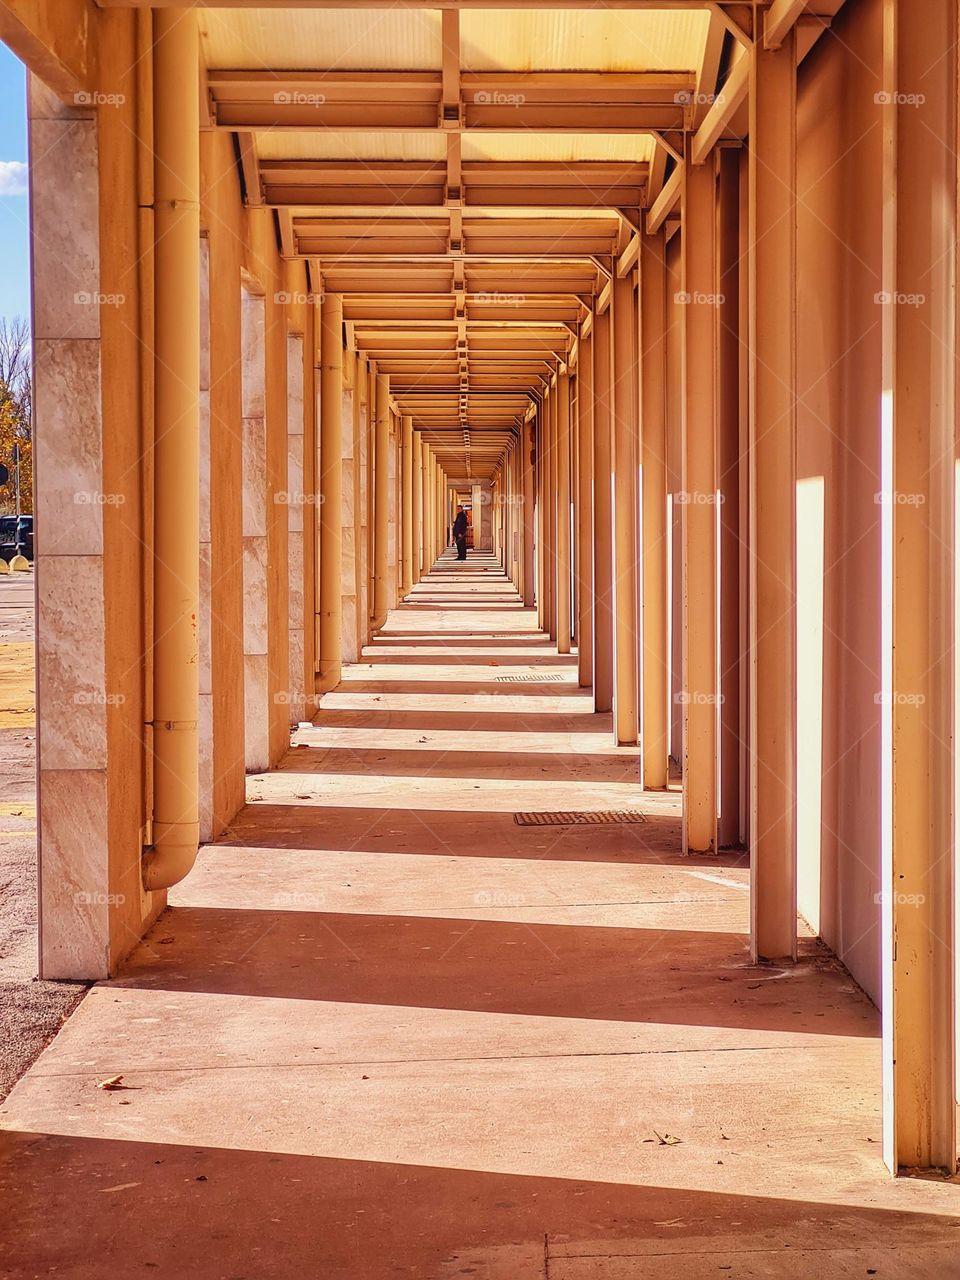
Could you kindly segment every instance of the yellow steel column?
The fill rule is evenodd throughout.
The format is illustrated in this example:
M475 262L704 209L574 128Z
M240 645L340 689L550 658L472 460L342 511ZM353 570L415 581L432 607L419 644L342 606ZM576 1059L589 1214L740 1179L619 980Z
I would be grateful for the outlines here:
M450 546L452 541L452 523L455 510L445 471L442 476L442 485L441 494L444 507L444 522L445 536L444 547Z
M570 609L570 622L571 640L573 644L580 645L579 617L580 601L577 580L577 565L580 552L580 525L578 519L580 503L580 363L577 359L577 373L570 380L570 448L568 452L570 456L570 522Z
M388 375L379 374L376 381L375 414L374 517L374 630L382 628L387 618L390 596L389 567L390 456L390 400Z
M541 399L537 409L535 431L536 499L536 537L535 541L536 561L536 594L539 628L546 633L547 627L546 600L546 568L545 541L547 534L545 504L546 471L545 462L545 426L546 408L545 399Z
M375 576L375 476L377 376L375 363L370 360L367 364L367 437L366 460L366 541L367 637L368 643L374 630L375 600L374 580Z
M683 394L680 501L682 526L683 738L683 845L686 852L715 852L717 847L717 766L718 678L716 598L717 560L716 384L718 325L716 298L716 175L712 156L705 165L696 166L687 160L682 199Z
M548 389L544 407L544 463L545 475L544 498L544 587L545 629L551 638L556 639L556 597L557 575L556 548L556 489L557 481L556 458L556 411L557 391L554 385Z
M396 607L401 591L402 575L402 454L400 418L392 405L389 417L389 441L388 456L390 469L388 527L388 610Z
M443 514L440 493L440 469L437 455L434 454L432 463L431 476L431 499L433 510L433 539L431 549L431 564L435 563L443 548L443 536L442 532Z
M550 586L550 610L551 634L554 640L558 639L559 603L559 552L558 543L560 524L560 518L558 488L560 475L559 444L560 414L559 410L560 394L560 374L558 373L550 398L550 503L549 508L551 533L550 544L552 556L549 580Z
M500 522L501 520L500 477L496 476L493 481L491 491L491 498L494 515L492 526L492 535L493 549L495 557L500 558L501 544Z
M682 758L682 729L683 717L682 694L682 552L682 505L678 501L681 485L681 456L684 391L683 341L685 308L679 300L682 296L682 270L681 233L667 239L666 252L667 277L666 281L667 313L666 354L667 371L666 390L667 548L668 566L667 605L670 675L668 695L671 764L680 765Z
M516 570L514 532L510 499L512 488L512 469L513 461L512 450L508 450L501 468L501 495L502 517L504 533L505 565L508 577L518 587L519 580Z
M881 439L882 618L881 773L884 1120L884 1158L893 1172L910 1166L956 1172L954 911L956 838L956 486L960 475L956 447L957 97L957 8L955 0L928 0L922 5L886 0L884 39L884 140L882 308L883 352Z
M613 418L611 316L608 310L596 316L594 328L594 450L593 491L594 519L593 523L594 569L594 705L597 712L611 711L613 704L613 627L614 613L613 571L612 442Z
M499 488L499 476L494 476L490 489L490 509L492 509L492 516L490 516L490 541L492 541L494 557L499 555L499 511L500 507Z
M508 452L501 466L499 485L500 483L503 537L504 565L508 577L513 581L513 532L509 499L511 483L511 454Z
M741 780L741 592L740 481L741 375L742 349L740 323L740 218L741 150L726 147L718 155L718 390L717 413L719 516L718 566L719 570L719 800L718 841L720 849L739 844L741 836L742 785Z
M576 514L578 535L577 542L576 569L578 586L577 610L578 684L587 689L593 684L593 615L594 611L593 570L594 394L593 337L581 338L578 359L578 458Z
M413 421L411 416L404 415L401 421L401 503L402 537L401 557L402 563L401 594L405 597L412 588L414 580L414 523L413 484L414 470Z
M154 383L155 404L154 501L153 785L154 789L153 845L143 862L143 883L148 890L162 890L183 879L195 861L199 841L198 726L199 507L200 263L198 94L199 54L197 19L193 12L173 9L154 12L155 169L154 174L155 284Z
M566 654L571 652L571 519L570 438L570 379L567 371L558 374L556 405L556 428L555 445L557 464L557 525L556 546L557 568L557 589L556 628L558 653Z
M429 572L432 565L431 551L433 532L433 518L431 493L432 477L432 449L425 441L422 447L423 464L422 473L422 513L423 517L422 540L422 576L426 576Z
M435 498L437 514L435 558L440 558L447 546L447 521L443 474L443 469L437 457L435 461L435 484L436 494Z
M523 605L530 608L536 603L535 558L536 543L535 532L535 434L534 419L522 425L519 449L521 457L522 491L519 495L522 499L522 530L521 541L524 566L523 583Z
M435 560L441 556L446 546L446 513L443 486L443 472L438 460L435 460L434 479L436 518L434 555Z
M422 567L423 484L422 480L423 454L422 438L419 431L412 431L413 458L411 484L412 557L411 564L414 584L420 580Z
M322 301L320 339L321 379L320 465L319 488L322 500L320 510L320 668L316 691L323 693L333 689L340 681L342 656L341 573L342 526L342 409L343 387L342 302L340 295L325 293Z
M750 727L752 952L755 958L781 960L797 957L796 875L796 614L795 516L796 506L796 92L795 39L792 32L777 52L756 50L751 74L750 111L748 268L750 280L749 344L750 582L751 723Z
M614 427L613 431L614 477L613 530L614 534L614 731L617 743L621 745L635 744L638 739L638 666L639 658L638 609L639 546L637 513L638 383L637 307L632 279L628 276L614 282L613 296L614 362Z
M512 451L513 472L512 479L511 516L514 540L514 552L516 559L516 569L517 589L522 601L525 588L525 566L523 552L523 521L522 496L523 478L522 474L523 460L523 431L522 426Z
M643 566L642 587L642 781L646 789L662 789L667 787L669 746L668 695L669 674L667 613L666 436L666 283L665 240L663 231L641 238L641 371L642 375L641 456Z
M508 489L506 498L505 517L509 525L511 538L511 553L514 569L515 585L522 598L523 580L522 550L517 518L519 511L516 496L518 477L518 462L521 450L514 444L508 455Z

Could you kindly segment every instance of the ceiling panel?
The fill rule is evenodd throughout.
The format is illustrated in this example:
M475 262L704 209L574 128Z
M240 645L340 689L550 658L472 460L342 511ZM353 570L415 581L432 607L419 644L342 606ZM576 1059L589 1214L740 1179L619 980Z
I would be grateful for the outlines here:
M388 70L436 70L442 65L441 12L427 9L369 9L346 7L342 9L203 9L199 11L200 32L209 67L228 69L307 69L320 68L354 70L375 67Z
M461 14L462 63L465 69L478 71L511 70L689 70L700 67L710 16L708 11L646 10L558 10L533 9L465 11Z

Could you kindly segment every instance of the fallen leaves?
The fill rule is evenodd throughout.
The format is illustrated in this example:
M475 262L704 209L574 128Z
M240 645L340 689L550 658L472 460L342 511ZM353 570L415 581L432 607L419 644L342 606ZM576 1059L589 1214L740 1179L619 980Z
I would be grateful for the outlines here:
M137 1090L140 1086L133 1086L123 1083L124 1077L121 1073L117 1075L111 1076L97 1082L96 1087L103 1091L110 1091Z
M654 1129L655 1138L646 1138L642 1140L645 1143L653 1143L654 1141L661 1146L669 1146L681 1144L683 1140L678 1137L667 1133L661 1134Z

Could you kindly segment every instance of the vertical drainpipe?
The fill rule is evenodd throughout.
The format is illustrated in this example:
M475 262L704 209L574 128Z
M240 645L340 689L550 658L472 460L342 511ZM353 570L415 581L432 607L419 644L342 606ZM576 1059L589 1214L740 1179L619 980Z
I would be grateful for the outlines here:
M321 559L320 596L320 670L316 692L325 694L340 682L342 659L342 593L341 570L342 548L342 410L343 386L342 298L325 292L321 306L320 353L321 357L320 490L322 501L320 509Z
M144 857L143 880L146 890L162 890L183 879L195 862L199 842L198 753L199 478L200 281L199 238L199 52L197 20L194 12L162 8L153 14L154 48L155 399L153 572L154 576L154 683L153 726L154 794L153 844Z

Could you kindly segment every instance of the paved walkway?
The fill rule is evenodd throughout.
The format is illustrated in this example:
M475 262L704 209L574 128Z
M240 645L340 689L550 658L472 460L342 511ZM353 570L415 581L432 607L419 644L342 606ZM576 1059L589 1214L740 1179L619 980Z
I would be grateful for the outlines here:
M42 1050L83 995L83 985L38 981L35 680L34 601L34 572L30 571L0 575L0 1101Z
M741 860L679 857L678 795L638 793L636 751L611 747L609 717L593 715L571 658L558 656L493 562L475 555L462 567L444 558L322 704L315 727L300 731L280 771L250 779L250 802L226 837L202 852L197 869L171 896L171 907L116 981L97 985L6 1102L0 1190L4 1198L0 1275L100 1279L156 1275L178 1280L448 1280L700 1280L705 1277L960 1277L959 1187L886 1179L880 1164L878 1016L865 998L812 939L795 970L752 969L747 958L747 872ZM517 825L516 812L641 810L647 821L626 825ZM96 1083L120 1073L124 1089L104 1092Z

